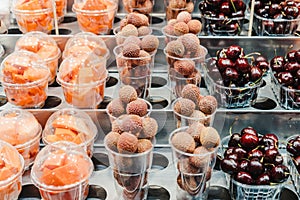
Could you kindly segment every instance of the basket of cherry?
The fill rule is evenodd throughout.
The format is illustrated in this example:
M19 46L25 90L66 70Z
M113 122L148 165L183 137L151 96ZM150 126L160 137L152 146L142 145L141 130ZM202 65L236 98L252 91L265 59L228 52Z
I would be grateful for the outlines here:
M227 1L229 0L204 0L199 3L199 8L201 15L201 19L204 26L203 27L204 32L206 35L229 36L239 35L241 32L245 17L246 4L241 0Z
M298 195L300 195L300 135L293 135L287 139L287 142L286 149L289 155L289 166L291 174L291 178L293 179Z
M293 35L297 29L300 21L300 6L299 1L287 0L266 1L262 0L255 0L254 13L253 28L257 35L262 36L286 36Z
M270 61L271 75L271 87L276 98L279 103L279 105L285 109L300 109L300 49L296 50L290 50L285 56L277 55L273 57Z
M210 94L216 97L220 106L220 107L231 108L235 108L248 107L254 103L257 97L259 89L263 82L262 78L264 73L268 70L269 64L265 57L258 55L255 56L245 55L244 49L237 45L232 45L227 48L224 48L218 51L216 57L211 58L207 59L204 68L204 77L207 88Z
M275 134L269 133L262 135L258 134L256 130L252 127L245 127L238 133L234 133L226 137L222 140L223 152L223 158L220 163L220 167L226 174L228 178L229 188L232 198L238 200L251 200L258 199L262 200L279 199L280 193L283 186L288 180L290 173L289 169L286 164L286 159L280 152L278 146L278 139Z

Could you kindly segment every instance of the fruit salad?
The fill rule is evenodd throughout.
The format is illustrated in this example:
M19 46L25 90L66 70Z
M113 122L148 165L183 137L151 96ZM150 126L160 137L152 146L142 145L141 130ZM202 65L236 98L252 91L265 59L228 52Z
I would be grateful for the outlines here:
M27 33L20 38L16 43L15 50L26 50L35 53L41 57L45 62L50 71L51 75L49 82L49 84L52 84L55 80L56 74L58 67L58 61L60 57L61 53L59 48L56 43L55 40L46 34L41 32L29 32L31 33Z
M93 147L94 141L97 135L97 129L95 125L91 119L87 114L82 111L74 109L63 109L56 112L51 115L48 119L43 132L42 138L45 144L49 144L54 143L58 141L65 141L72 142L80 146L86 150L89 156L92 156L93 151Z
M87 196L88 192L88 180L91 175L93 170L93 166L92 162L83 149L73 143L67 142L58 142L46 146L40 151L34 164L31 171L31 179L35 185L39 189L42 199L47 200L79 200L83 199Z
M51 0L14 0L13 7L13 11L15 15L18 25L21 31L24 33L32 31L39 31L47 33L51 31L53 27L53 14Z
M112 28L113 23L114 19L118 6L116 2L108 0L75 0L74 4L73 5L73 10L76 14L79 26L79 28L83 31L87 32L91 32L95 34L108 34Z
M7 98L10 103L16 106L24 108L31 108L42 107L47 97L48 81L50 76L50 72L46 65L39 56L31 52L25 51L18 51L11 54L5 58L1 64L1 81Z

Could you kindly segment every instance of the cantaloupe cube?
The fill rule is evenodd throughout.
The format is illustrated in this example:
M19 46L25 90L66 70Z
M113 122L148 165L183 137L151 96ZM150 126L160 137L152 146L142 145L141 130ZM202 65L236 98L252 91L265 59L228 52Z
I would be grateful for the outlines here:
M73 141L76 136L77 136L77 132L75 132L69 129L63 128L56 128L54 133L59 139L60 140L69 141Z
M52 170L61 166L65 164L66 156L66 154L64 153L58 153L54 155L51 155L53 156L47 158L44 162L41 168L43 168L41 169L47 168L51 170Z

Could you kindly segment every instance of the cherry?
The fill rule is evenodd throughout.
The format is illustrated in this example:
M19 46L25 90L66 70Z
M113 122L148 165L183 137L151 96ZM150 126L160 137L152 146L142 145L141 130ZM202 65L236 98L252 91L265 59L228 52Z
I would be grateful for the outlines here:
M216 56L217 54L217 59L223 58L227 58L227 54L226 54L227 52L227 48L223 48L223 49L217 51Z
M272 17L276 15L276 14L280 14L282 9L281 5L279 4L271 4L269 10L269 15Z
M288 152L295 156L299 156L298 155L300 152L298 153L297 149L293 146L293 144L295 140L294 139L290 139L292 140L289 140L287 145L286 148Z
M239 72L244 73L248 73L250 71L251 67L246 58L237 58L235 62L235 67Z
M263 164L259 161L260 160L256 158L252 158L249 162L249 173L253 176L251 177L256 177L258 176L264 172L264 168Z
M229 149L228 147L224 153L224 157L227 157L227 155L233 154L234 147L229 147Z
M227 79L228 80L232 80L230 81L234 80L237 80L239 76L239 75L236 69L229 67L227 67L224 72L223 74L223 78Z
M278 78L277 78L279 83L284 86L290 86L294 84L294 79L291 73L287 71L282 71L284 72L279 72L278 74Z
M247 160L244 160L240 161L240 162L238 166L238 170L240 171L243 171L248 172L249 168L249 161Z
M287 6L283 8L284 14L286 15L284 15L286 19L293 19L297 18L297 17L299 14L299 9L295 6Z
M271 177L271 181L277 183L281 183L287 180L289 176L289 169L284 165L276 165L278 166L273 166L273 167L270 172Z
M278 72L282 71L283 69L284 63L285 65L285 60L283 56L276 56L272 58L270 62L270 65L273 71Z
M295 157L293 158L293 162L295 165L298 172L299 174L300 172L300 156Z
M261 69L259 67L253 66L250 71L250 80L252 80L254 82L258 80L262 77L263 73Z
M240 56L242 52L242 48L240 46L236 45L232 45L228 47L227 50L226 54L227 58L234 60L238 59Z
M238 162L236 160L232 159L229 159L225 158L221 161L220 166L221 164L221 169L225 172L232 175L236 173L237 172Z
M252 127L248 126L248 127L242 129L241 131L241 135L248 134L250 134L258 137L258 134L256 130Z
M294 73L299 69L300 69L300 66L298 62L294 61L289 61L291 62L288 62L284 65L283 70L290 72L293 74Z
M270 148L272 149L267 149L269 150L265 151L264 158L264 162L267 163L274 163L277 155L279 154L278 150L275 148Z
M266 61L261 61L259 62L255 65L255 66L262 70L262 72L266 72L269 68L269 63Z
M247 151L240 147L237 147L233 149L233 153L237 154L239 160L240 160L246 156L247 155Z
M259 139L258 136L256 136L252 134L246 134L248 133L244 134L243 134L240 140L240 142L243 148L244 147L246 149L252 149L256 147L257 147L258 143L259 143Z
M286 57L289 63L290 62L296 61L296 57L295 56L296 50L293 50L289 51L286 55Z
M229 154L225 157L228 159L232 159L238 161L238 155L234 153L230 154Z
M225 16L229 16L231 13L230 5L229 1L225 1L224 3L223 1L220 7L220 12L224 14Z
M260 62L266 61L267 63L267 60L264 56L260 55L256 57L254 63L254 64L258 64Z
M245 172L241 171L237 173L235 177L235 180L241 183L250 185L254 183L254 181L250 174L247 172Z
M233 133L230 137L228 144L229 147L238 147L240 138L241 138L241 135L238 133Z
M231 17L234 18L242 17L246 15L245 14L244 11L240 10L239 11L231 13Z
M295 139L292 143L293 150L294 148L296 152L292 154L296 156L300 155L300 141L298 138L296 141Z
M234 62L228 58L219 58L217 62L217 66L221 73L222 72L226 70L226 68L233 68L234 66Z
M300 63L300 49L296 51L295 54L295 58L298 63Z
M279 165L283 164L283 160L284 162L283 157L282 155L277 155L274 161L274 165Z
M264 155L263 152L258 149L252 149L252 150L248 152L248 157L249 159L254 158L256 158L260 160Z
M278 146L278 138L275 134L271 133L268 133L264 135L263 138L268 138L272 139L275 143L276 146Z
M264 173L259 176L258 177L255 181L256 184L259 185L270 185L270 178L269 174L265 173Z

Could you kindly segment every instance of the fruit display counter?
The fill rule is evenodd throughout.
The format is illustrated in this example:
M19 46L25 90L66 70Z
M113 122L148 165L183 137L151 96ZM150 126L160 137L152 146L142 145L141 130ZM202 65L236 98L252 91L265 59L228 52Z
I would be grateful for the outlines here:
M169 143L169 135L177 128L176 120L172 108L172 104L176 98L172 92L168 75L168 64L164 51L166 39L162 32L162 27L166 26L164 8L162 4L156 2L152 16L152 34L157 36L159 44L154 60L154 67L152 71L151 85L147 99L151 103L152 109L150 116L158 122L158 130L153 151L153 160L148 179L150 186L147 199L176 200L177 181L176 172L176 165L173 161L171 145ZM275 133L280 141L284 141L291 136L296 134L300 127L299 110L295 109L285 109L279 103L274 89L271 75L267 72L262 78L262 83L259 87L256 100L248 107L236 108L218 108L212 126L219 132L221 139L229 136L229 132L239 132L244 128L250 126L254 127L258 133ZM85 108L81 109L89 115L98 129L98 136L95 140L92 159L94 166L94 171L91 177L88 199L114 199L116 195L114 184L114 178L109 163L108 153L105 148L104 137L111 131L111 120L106 111L106 107L111 100L117 97L121 83L113 50L117 43L115 36L111 30L110 34L97 36L104 41L110 52L107 64L108 76L104 93L104 100L94 109ZM300 49L300 41L297 36L283 37L247 36L247 20L244 26L246 31L242 31L241 36L212 36L198 35L201 45L208 50L206 58L215 57L218 50L234 45L238 45L248 53L261 52L269 61L276 55L284 55L292 49ZM59 83L55 82L48 87L48 96L43 107L34 109L27 109L36 116L43 129L49 117L55 112L70 106L64 99L63 91ZM220 168L220 159L222 152L220 151L215 167L212 174L208 194L208 199L230 199L234 197L230 196L228 178ZM56 42L62 51L67 41L80 31L75 15L71 10L72 3L68 2L68 12L64 19L59 26L59 35L55 35L55 30L50 34ZM7 34L0 34L0 43L3 47L4 53L0 58L1 62L14 51L17 41L22 35L15 23L11 23ZM30 179L30 170L26 170L23 176L23 186L19 199L41 199L39 192ZM278 199L299 199L296 186L291 174L286 183L278 194ZM0 110L10 109L14 106L7 101L3 87L0 87ZM200 94L209 95L209 88L204 77L204 71L201 72ZM120 21L126 14L119 2L119 11L115 18L113 28L120 27ZM286 161L288 154L282 147L280 151ZM193 15L195 19L201 17L196 7ZM40 147L44 147L43 142Z

